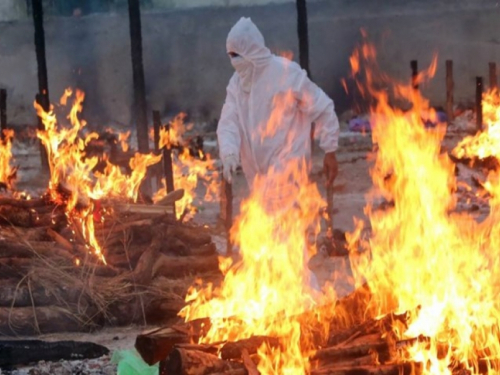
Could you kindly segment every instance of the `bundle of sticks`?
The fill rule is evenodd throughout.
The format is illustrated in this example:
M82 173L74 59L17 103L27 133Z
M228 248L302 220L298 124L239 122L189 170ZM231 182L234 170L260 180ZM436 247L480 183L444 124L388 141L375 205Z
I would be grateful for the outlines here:
M82 234L81 223L68 217L63 206L57 205L47 197L27 200L10 197L0 198L0 335L49 333L59 331L75 331L88 330L106 324L124 325L134 323L148 323L164 321L176 316L184 304L184 295L194 279L194 275L217 279L220 275L217 252L210 235L205 229L178 222L173 215L172 204L183 196L183 191L174 191L156 205L134 204L119 202L101 202L100 210L106 214L106 220L95 225L95 235L101 249L104 261L98 256Z

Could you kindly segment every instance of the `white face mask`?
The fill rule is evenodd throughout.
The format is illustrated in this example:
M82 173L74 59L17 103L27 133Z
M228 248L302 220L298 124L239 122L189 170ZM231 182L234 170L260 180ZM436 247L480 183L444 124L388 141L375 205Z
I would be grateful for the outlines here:
M253 64L249 61L240 56L231 57L231 63L237 73L238 73L243 91L250 92L252 83L253 69L254 69Z

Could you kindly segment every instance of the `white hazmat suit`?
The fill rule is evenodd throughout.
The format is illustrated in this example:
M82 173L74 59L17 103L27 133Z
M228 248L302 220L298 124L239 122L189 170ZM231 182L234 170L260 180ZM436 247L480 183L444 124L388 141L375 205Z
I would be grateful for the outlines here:
M307 73L297 64L287 59L272 54L265 44L262 34L249 18L241 18L232 28L227 38L227 50L235 71L227 87L227 95L222 111L217 131L220 156L223 162L224 176L230 183L240 157L243 172L251 189L257 176L263 177L259 181L266 180L269 171L278 172L283 171L290 162L310 166L311 152L311 126L314 121L321 148L326 153L334 153L338 148L339 125L332 100L316 85L307 77ZM266 210L278 216L290 210L296 195L293 189L287 189L294 181L277 182L271 175L264 187ZM312 286L318 288L314 275L309 274ZM307 249L304 249L304 257L307 258Z
M327 153L336 151L338 146L339 125L332 100L316 85L308 78L306 73L299 65L284 58L272 54L265 44L262 34L249 18L241 18L230 31L227 40L227 53L235 53L240 56L231 58L231 62L236 71L230 80L217 131L221 160L233 159L225 163L227 178L227 168L230 172L236 167L237 157L240 156L242 168L248 183L251 187L256 174L266 174L271 166L278 170L280 166L295 159L310 161L311 154L310 131L314 121L321 148Z

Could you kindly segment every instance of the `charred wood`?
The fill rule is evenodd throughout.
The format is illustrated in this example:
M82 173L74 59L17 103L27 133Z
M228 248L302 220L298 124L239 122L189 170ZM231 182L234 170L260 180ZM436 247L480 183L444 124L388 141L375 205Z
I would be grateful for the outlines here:
M172 350L164 363L164 367L167 374L192 375L195 368L197 375L208 375L215 372L224 372L230 370L244 368L244 365L238 362L233 362L225 361L212 354L200 351L180 349L179 347Z
M40 361L54 361L65 360L88 359L98 358L103 356L109 354L109 350L104 346L89 342L71 341L48 342L37 340L12 340L6 341L2 340L0 343L0 367L6 367L36 363Z
M217 254L201 257L193 256L179 257L160 254L155 262L152 273L153 277L162 276L170 278L178 278L193 274L198 274L212 272L219 272L219 262Z
M423 366L418 363L406 362L408 363L401 363L382 365L378 365L351 367L335 367L313 370L310 375L418 375L422 373Z
M252 337L234 342L226 342L221 349L221 358L225 360L236 359L241 359L243 351L246 351L250 355L257 353L257 350L264 344L274 348L278 347L280 344L279 339L277 338L265 336L252 336Z

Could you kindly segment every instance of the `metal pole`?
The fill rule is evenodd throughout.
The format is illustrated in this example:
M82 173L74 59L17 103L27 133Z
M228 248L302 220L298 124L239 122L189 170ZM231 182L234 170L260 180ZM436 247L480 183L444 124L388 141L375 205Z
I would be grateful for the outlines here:
M159 144L160 140L160 136L161 120L160 112L155 110L153 113L154 136L154 148L155 154L159 155L160 153ZM155 176L157 180L158 184L158 187L161 187L160 182L162 174L161 162L155 166L154 171L155 169Z
M7 112L6 107L7 97L7 93L5 89L0 89L0 133L1 139L4 139L4 132L7 128Z
M134 106L136 123L138 140L138 148L140 153L148 153L149 149L148 128L146 106L145 83L142 54L142 37L140 11L140 4L139 0L128 0L129 12L129 17L131 44L131 52L134 90Z
M233 199L232 184L227 182L224 177L222 177L221 188L221 217L224 223L225 228L226 232L226 255L231 257L232 253L233 247L230 231L232 226L233 216L233 205L232 207Z
M41 105L45 112L49 112L50 106L46 58L43 13L43 7L42 0L33 0L31 1L34 26L34 35L36 55L38 70L38 92L36 99L39 105ZM45 148L40 140L40 151L42 168L47 172L49 169L48 156ZM38 118L38 129L43 131L44 127L41 118Z
M311 77L310 73L309 62L309 55L308 32L308 28L307 7L306 0L296 0L297 16L297 25L299 45L299 59L300 65L307 73L309 77Z
M446 109L448 121L454 121L453 103L454 105L454 91L453 68L453 60L447 60L446 63Z
M476 122L477 130L480 131L482 130L483 116L482 105L483 83L483 78L481 77L476 77Z
M168 144L163 147L162 151L163 155L163 160L164 174L166 182L166 192L167 194L174 191L173 163L171 150L171 146L172 145ZM170 125L168 123L164 126L164 130L169 133L170 129ZM175 203L174 206L174 215L176 214L175 209ZM159 119L159 112L158 114L158 121Z

